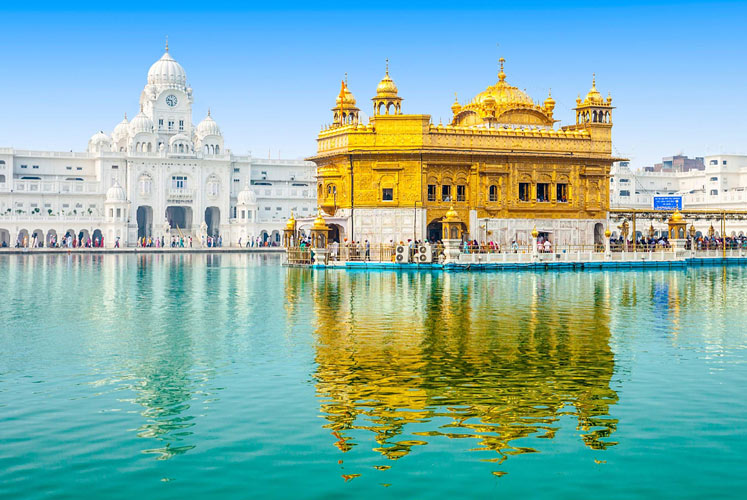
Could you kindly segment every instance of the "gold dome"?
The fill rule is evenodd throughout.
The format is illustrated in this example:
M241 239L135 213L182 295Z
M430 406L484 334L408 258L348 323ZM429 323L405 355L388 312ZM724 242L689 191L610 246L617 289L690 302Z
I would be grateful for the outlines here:
M385 76L380 82L377 87L377 97L397 97L398 93L398 89L396 85L389 75L388 70L388 58L386 64Z
M548 94L548 96L544 102L544 107L549 111L553 111L555 106L556 102L552 97L551 94L551 90Z
M670 222L681 222L683 219L683 215L679 212L678 208L674 213L670 219Z
M352 93L348 88L346 82L343 80L341 83L341 89L339 94L336 100L336 104L339 106L341 105L354 107L356 105L356 101Z
M323 218L321 210L319 210L317 216L314 221L313 225L311 229L314 230L327 230L329 229L324 218Z
M452 204L449 209L446 213L443 219L443 222L459 222L461 221L458 216L458 215L453 206Z
M455 100L451 107L452 112L455 114L459 113L462 107L459 103L457 97L456 92L455 94Z
M595 105L603 105L605 101L602 96L596 88L595 83L595 74L593 77L592 87L584 99L583 104L588 105L588 104Z
M296 221L294 217L293 212L291 212L291 215L286 224L286 230L295 231L296 227Z

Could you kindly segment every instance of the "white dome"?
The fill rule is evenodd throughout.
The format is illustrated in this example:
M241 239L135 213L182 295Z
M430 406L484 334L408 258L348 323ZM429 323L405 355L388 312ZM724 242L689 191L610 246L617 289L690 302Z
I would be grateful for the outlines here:
M111 151L111 139L101 131L92 136L88 144L88 151Z
M238 204L251 205L257 205L256 197L255 193L250 189L248 185L244 185L246 186L238 193L237 198Z
M148 72L147 80L149 84L186 88L186 74L182 66L171 57L167 50L163 56L151 66Z
M106 202L121 202L126 201L126 194L124 190L120 184L115 180L112 186L107 190L106 195Z
M129 122L127 118L126 113L123 121L118 124L114 129L112 133L112 139L116 142L127 137L128 135L128 130Z
M154 128L154 125L151 119L141 111L129 124L129 133L131 137L141 132L152 133Z
M216 122L212 119L210 115L210 111L208 111L208 115L204 120L200 122L196 129L196 133L197 137L201 140L208 136L212 135L217 136L221 136L221 132Z

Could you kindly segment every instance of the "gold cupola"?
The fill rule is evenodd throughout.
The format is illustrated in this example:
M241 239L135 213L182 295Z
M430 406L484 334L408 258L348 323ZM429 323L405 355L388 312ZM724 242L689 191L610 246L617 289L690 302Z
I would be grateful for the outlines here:
M458 101L457 95L455 92L455 100L451 107L451 109L454 115L458 114L462 108Z
M336 100L335 108L332 108L333 113L333 127L338 127L346 125L357 125L359 120L359 108L356 107L356 102L355 98L348 88L346 79L341 81L341 88Z
M372 98L373 104L373 112L374 116L389 115L400 115L402 98L398 97L398 90L396 85L389 75L388 68L388 58L386 64L385 77L378 83L376 96Z
M506 74L504 68L505 58L499 58L500 68L498 75L498 82L477 95L467 104L463 106L454 116L453 125L469 126L503 124L552 126L553 119L542 105L536 104L525 92L506 82Z
M544 103L544 107L547 112L552 116L552 115L556 102L552 97L551 93L551 89L548 93L548 97L545 99Z
M596 88L595 74L594 73L591 88L582 101L579 97L576 101L578 106L575 108L577 119L577 125L600 124L611 125L611 121L612 99L609 94L606 100Z

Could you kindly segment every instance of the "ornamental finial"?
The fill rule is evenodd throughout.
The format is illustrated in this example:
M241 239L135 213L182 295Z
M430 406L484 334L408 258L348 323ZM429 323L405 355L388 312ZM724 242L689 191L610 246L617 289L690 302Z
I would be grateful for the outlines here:
M210 117L211 115L211 110L209 107L207 111L207 116Z
M168 36L169 35L166 35L166 39L165 50L168 54L169 51Z
M345 85L347 88L348 84L348 74L349 73L345 72Z
M386 75L388 76L389 61L387 57L386 60Z
M500 66L500 70L498 75L499 79L501 82L505 81L505 77L506 77L504 70L504 64L505 60L502 56L499 60Z
M593 89L597 88L595 86L595 73L593 73L593 78L592 87Z

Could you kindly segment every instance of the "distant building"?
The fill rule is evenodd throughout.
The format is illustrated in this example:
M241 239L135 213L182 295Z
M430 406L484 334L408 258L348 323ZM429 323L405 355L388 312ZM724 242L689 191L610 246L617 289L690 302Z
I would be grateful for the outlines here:
M197 247L206 236L221 237L225 247L256 238L280 244L283 223L293 211L302 215L311 214L316 207L315 164L299 160L265 160L235 155L225 148L222 132L210 113L196 126L192 119L193 94L183 68L170 54L167 47L163 56L150 67L144 88L140 94L139 112L131 121L126 117L108 134L101 131L91 136L86 152L27 151L0 147L0 244L13 247L19 242L45 244L71 234L77 239L103 240L107 248L119 240L121 246L132 246L142 237L192 236Z
M653 196L682 196L684 209L712 209L717 208L747 210L747 155L714 155L703 158L705 168L673 171L633 171L627 161L615 162L611 170L610 185L610 208L653 208Z
M656 164L652 167L644 167L642 170L652 172L688 172L692 170L705 170L704 157L697 157L692 159L682 155L676 155L669 157L664 157L661 162Z

